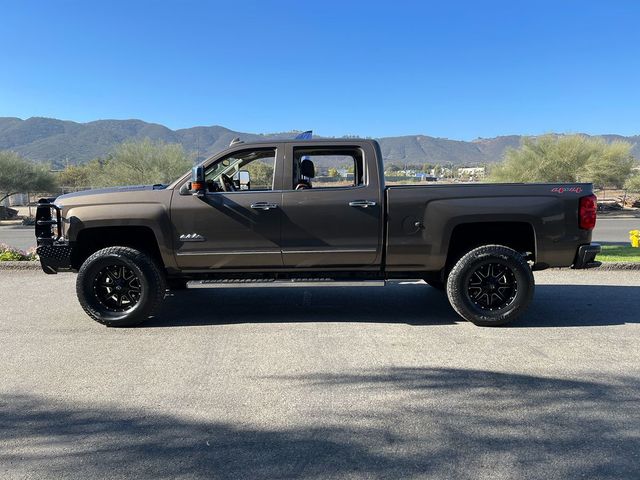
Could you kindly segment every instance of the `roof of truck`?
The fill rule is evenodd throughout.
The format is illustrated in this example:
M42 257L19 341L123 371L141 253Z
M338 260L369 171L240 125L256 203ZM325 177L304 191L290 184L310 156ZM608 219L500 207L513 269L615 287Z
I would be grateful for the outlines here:
M288 138L284 139L273 138L271 139L243 142L244 141L238 142L230 146L248 145L280 143L317 143L340 144L348 144L356 142L372 142L376 141L375 139L359 138L323 138L301 139L292 139Z

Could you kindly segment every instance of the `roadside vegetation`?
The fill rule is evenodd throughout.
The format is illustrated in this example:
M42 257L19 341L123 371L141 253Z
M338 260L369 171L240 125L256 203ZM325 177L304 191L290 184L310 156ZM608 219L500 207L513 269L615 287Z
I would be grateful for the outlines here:
M597 257L597 261L608 262L627 262L640 263L640 248L634 248L628 245L604 245L602 248L602 252Z
M5 244L0 244L0 261L33 261L39 259L35 251L35 247L26 251L15 248Z
M273 177L273 167L265 162L259 161L253 161L244 168L250 173L252 188L271 188Z
M169 183L189 170L193 166L193 161L180 144L170 144L159 141L155 142L148 139L140 141L127 141L115 147L113 151L105 158L95 159L85 164L69 167L58 174L58 182L61 187L72 190L77 189L124 185Z
M0 151L0 205L8 197L15 194L25 192L50 192L57 189L57 183L55 178L47 166L36 164L27 160L16 153L11 151Z
M547 135L535 138L525 138L519 148L506 149L503 160L491 169L489 180L496 182L592 182L596 188L637 188L640 192L640 174L633 171L636 161L631 153L632 145L627 142L616 141L608 143L601 139L577 135L564 136Z
M0 151L0 202L14 194L27 192L49 194L56 194L62 191L121 185L169 183L189 170L193 164L192 159L180 144L169 144L146 139L141 141L130 141L119 145L105 158L95 159L83 165L73 165L60 172L52 172L48 165L36 164L11 151Z
M625 183L625 189L631 192L636 192L640 193L640 172L638 172L628 178Z

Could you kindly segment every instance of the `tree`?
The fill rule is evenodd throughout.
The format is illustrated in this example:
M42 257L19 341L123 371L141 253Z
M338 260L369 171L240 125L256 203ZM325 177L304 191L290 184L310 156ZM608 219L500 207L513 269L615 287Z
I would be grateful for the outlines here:
M252 188L258 188L271 189L272 187L274 170L272 165L266 163L259 160L255 160L248 164L244 167L250 174Z
M70 188L74 189L106 186L111 184L104 171L104 166L107 160L101 159L94 159L87 163L80 165L70 166L57 174L57 182L63 188Z
M328 176L334 178L339 176L339 173L337 169L332 167L328 169Z
M635 193L636 192L640 193L640 173L637 173L629 177L625 183L624 188L630 191Z
M122 185L168 183L174 180L186 172L192 167L193 163L180 144L167 144L163 142L152 142L149 138L142 141L127 141L117 146L104 163L96 179L96 185Z
M614 142L609 144L602 140L579 135L564 136L546 135L535 138L525 138L518 149L511 148L506 150L503 161L493 167L490 173L490 180L501 182L568 182L589 181L599 186L621 187L630 174L634 161L631 152L631 144L624 142Z
M80 165L76 166L70 166L57 174L57 180L60 186L63 188L67 187L76 189L77 188L90 187L92 184L92 179L91 170L88 165Z
M588 180L598 187L607 187L622 188L626 180L630 177L635 161L631 153L631 144L624 142L615 142L611 144L605 144L605 148L598 152L587 165Z
M14 152L8 151L0 151L0 202L2 202L8 197L14 194L31 192L46 193L52 192L57 188L55 179L46 167L35 164L23 158Z

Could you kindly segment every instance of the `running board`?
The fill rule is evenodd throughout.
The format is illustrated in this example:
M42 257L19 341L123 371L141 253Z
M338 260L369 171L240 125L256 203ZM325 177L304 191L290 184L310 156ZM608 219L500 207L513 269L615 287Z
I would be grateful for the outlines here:
M277 287L281 288L286 287L354 287L369 286L380 287L385 286L385 280L366 280L362 281L336 280L328 278L306 278L284 279L279 280L266 278L261 278L257 279L220 279L204 280L197 282L208 287L219 287L240 288L244 287L248 288L255 287Z

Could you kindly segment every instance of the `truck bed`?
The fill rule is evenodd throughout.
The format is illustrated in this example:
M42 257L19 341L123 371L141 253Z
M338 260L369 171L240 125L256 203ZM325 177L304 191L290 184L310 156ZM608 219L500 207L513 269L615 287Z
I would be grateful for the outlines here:
M591 231L578 229L578 206L580 197L593 193L591 184L577 183L573 184L477 184L411 185L390 186L385 188L387 224L386 239L386 259L387 271L431 270L436 271L445 267L451 239L456 229L463 229L466 237L477 238L479 243L485 230L491 226L491 222L496 222L496 228L504 229L504 235L509 235L509 230L517 231L519 235L532 230L531 256L536 270L551 267L572 266L576 253L576 245L588 244L591 240ZM482 228L472 226L482 223Z

